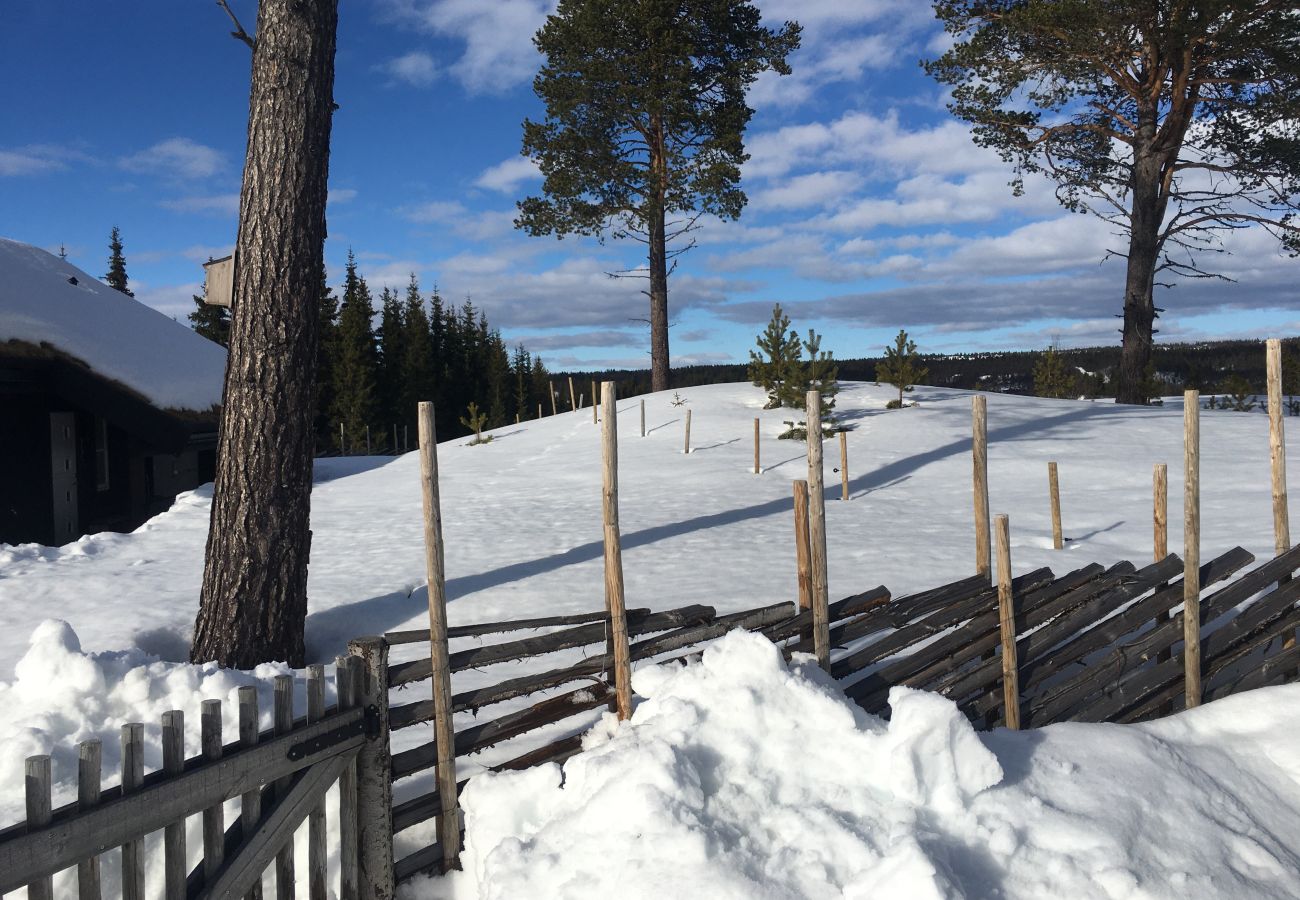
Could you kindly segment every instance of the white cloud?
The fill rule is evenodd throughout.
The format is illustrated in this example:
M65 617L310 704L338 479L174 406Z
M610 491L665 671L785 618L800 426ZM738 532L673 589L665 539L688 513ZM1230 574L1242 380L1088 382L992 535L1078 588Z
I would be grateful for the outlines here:
M15 177L39 174L66 169L70 161L84 159L84 154L54 145L30 145L9 150L0 150L0 177Z
M485 3L480 0L380 0L389 18L427 34L455 39L464 43L463 53L450 68L450 73L471 93L501 93L531 80L539 68L540 58L532 43L532 37L555 7L555 0L493 0Z
M429 53L422 51L413 51L388 61L376 67L380 71L386 74L395 82L401 82L417 87L428 87L440 76L440 71L433 58Z
M457 201L429 201L415 206L399 208L399 213L410 221L418 223L437 223L454 221L468 215L468 211L464 205Z
M132 279L131 286L137 300L154 309L177 320L182 324L188 325L187 316L194 308L193 297L202 293L203 287L201 282L192 282L180 284L154 286L136 279Z
M842 170L817 172L796 176L783 181L776 186L757 192L752 199L752 205L758 209L792 210L825 205L841 198L862 183L862 177L856 173Z
M505 193L514 193L523 182L539 179L541 175L536 163L532 158L520 156L510 158L484 170L474 182L475 186Z
M229 193L225 194L190 196L161 201L159 205L174 212L187 213L198 213L222 215L237 215L239 210L239 193Z
M183 137L166 139L138 153L119 159L119 164L123 169L137 173L158 174L177 179L200 179L210 177L225 169L225 158L220 151Z
M328 191L327 204L337 205L347 203L355 199L358 195L358 190L345 188L334 188L330 187Z

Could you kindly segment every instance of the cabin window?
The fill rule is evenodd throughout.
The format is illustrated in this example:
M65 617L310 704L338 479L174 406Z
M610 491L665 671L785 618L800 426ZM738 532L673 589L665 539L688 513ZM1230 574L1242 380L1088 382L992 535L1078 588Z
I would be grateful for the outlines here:
M107 427L107 420L97 417L94 431L96 486L98 491L108 491L110 486L109 446Z

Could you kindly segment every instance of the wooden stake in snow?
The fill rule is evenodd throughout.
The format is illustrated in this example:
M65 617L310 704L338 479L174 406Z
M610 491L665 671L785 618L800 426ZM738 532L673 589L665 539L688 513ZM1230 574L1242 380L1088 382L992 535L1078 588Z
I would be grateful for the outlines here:
M169 899L186 897L187 860L185 823L183 819L167 825L164 831L164 894ZM184 714L180 709L162 713L162 728L163 771L170 775L176 776L183 773L185 760L184 735ZM250 825L245 823L245 834L251 834ZM240 687L240 697L242 702L244 688ZM241 800L241 807L245 801Z
M1184 397L1185 452L1184 507L1184 622L1185 708L1199 706L1201 702L1201 676L1199 580L1200 556L1199 428L1199 391L1186 391Z
M848 456L847 449L847 433L840 430L839 435L840 461L841 487L841 501L848 501L850 492L849 487L849 481L847 460Z
M1287 496L1284 426L1282 416L1282 400L1281 345L1279 339L1268 339L1266 343L1268 410L1270 429L1270 456L1271 464L1273 513L1276 555L1280 555L1290 549L1288 501Z
M1006 727L1013 730L1020 729L1020 709L1014 599L1013 595L1009 537L1009 520L1007 515L998 515L996 521L998 602L1001 643L1005 717Z
M102 770L102 745L100 740L94 739L79 743L78 775L78 809L85 812L100 803ZM78 864L78 897L98 900L101 896L101 878L99 857L93 856ZM168 900L175 896L183 897L186 862L182 855L180 862L180 889L178 894L168 894Z
M377 714L378 734L363 745L357 755L356 795L359 896L391 898L394 892L391 763L389 746L387 642L381 637L371 636L349 640L349 653L361 661L355 664L360 670L359 678L361 689L356 699L360 707L373 706Z
M618 461L615 383L606 380L603 384L602 402L604 415L602 434L603 460L603 504L605 595L607 611L609 615L617 709L620 720L629 718L632 711L632 695L630 683L630 656L626 616L618 509Z
M760 418L755 418L753 424L754 459L753 466L753 474L760 474L761 470L760 465Z
M345 432L344 423L340 422L339 428L340 432L340 455L345 455Z
M1167 498L1167 464L1159 463L1154 465L1153 474L1153 524L1154 562L1160 562L1168 555L1167 540L1167 523L1168 519Z
M598 387L597 382L594 378L592 381L592 394L593 398L592 413L593 424L599 424L598 416L599 404L597 401L598 393Z
M327 825L326 806L323 799L309 812L308 827L308 897L312 900L326 900L327 853L326 835ZM324 666L316 664L307 667L307 718L309 725L318 722L324 717L325 703Z
M121 793L125 795L140 789L143 779L143 738L144 728L142 723L129 723L121 726ZM145 876L144 841L139 839L122 845L121 867L121 895L124 900L145 900ZM207 872L206 849L204 867ZM205 831L207 821L204 811ZM220 701L204 701L204 707L209 702Z
M830 671L829 648L828 584L822 437L820 415L820 391L809 391L806 395L806 423L808 454L809 534L811 557L811 599L813 615L814 650L819 663L824 670Z
M794 516L798 595L796 612L812 608L811 570L811 554L809 542L808 493L808 481L802 479L793 481Z
M430 654L435 712L434 740L437 751L436 775L441 806L438 828L445 870L459 868L460 832L457 808L457 791L446 614L445 568L439 490L439 474L433 404L425 400L418 404L419 439L428 589L428 613L430 628Z
M977 573L991 580L991 570L990 525L987 456L986 398L980 393L972 397L972 452L976 563Z
M357 763L355 759L348 763L339 780L340 900L356 900L359 896L358 848ZM346 710L355 707L360 689L360 672L357 657L346 655L336 657L336 691L339 709Z
M1054 549L1059 550L1063 548L1063 535L1061 519L1059 482L1058 477L1058 467L1056 461L1050 461L1048 465L1049 489L1051 512L1053 543Z
M25 799L27 824L29 828L38 829L49 824L52 817L52 780L51 757L47 755L36 755L25 758ZM53 900L52 876L46 876L26 886L29 900Z
M684 454L690 454L690 436L692 416L692 412L689 408L686 413L684 436Z
M575 390L574 383L572 376L568 376L568 381L571 404L571 410L576 410L578 407Z
M645 401L643 397L640 401L640 427L641 437L645 438L646 432Z

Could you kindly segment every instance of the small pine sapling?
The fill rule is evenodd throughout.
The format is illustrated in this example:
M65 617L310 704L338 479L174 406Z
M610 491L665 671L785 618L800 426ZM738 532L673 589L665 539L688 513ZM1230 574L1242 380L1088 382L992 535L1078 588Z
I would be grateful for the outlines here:
M748 375L752 383L767 392L768 399L763 409L774 409L786 404L789 394L787 384L801 367L799 360L801 345L797 332L790 328L790 319L782 310L780 304L776 304L770 321L762 334L756 337L757 351L751 349Z
M1067 367L1060 353L1050 346L1034 365L1032 375L1035 395L1039 397L1062 399L1077 396L1077 375Z
M470 446L482 444L492 441L493 437L490 435L485 438L482 434L482 429L487 423L488 415L479 411L476 402L471 402L467 409L467 416L460 417L460 424L474 431L475 439L470 442Z
M911 391L915 383L928 376L928 368L921 366L915 342L909 339L905 330L900 329L893 345L885 347L885 356L877 365L877 379L897 388L899 393L897 400L888 402L887 408L894 409L903 407L903 393Z
M670 402L673 407L680 407L689 402L689 400L680 396L678 392L674 392L673 398Z
M1226 395L1223 400L1221 408L1239 412L1251 412L1257 405L1250 384L1240 373L1234 373L1225 379L1221 386Z

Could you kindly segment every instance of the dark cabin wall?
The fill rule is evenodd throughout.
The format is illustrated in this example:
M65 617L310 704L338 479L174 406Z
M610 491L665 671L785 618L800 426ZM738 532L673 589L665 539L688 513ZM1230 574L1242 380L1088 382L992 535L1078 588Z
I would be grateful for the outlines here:
M54 539L48 403L38 397L8 396L0 406L0 543L52 543Z

